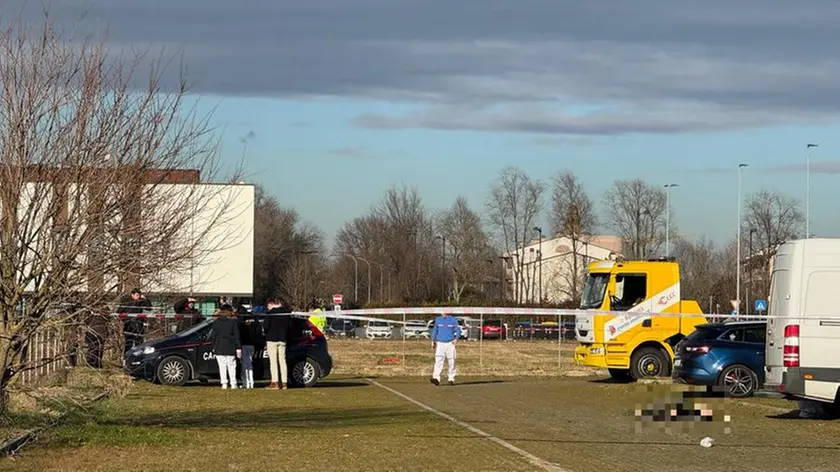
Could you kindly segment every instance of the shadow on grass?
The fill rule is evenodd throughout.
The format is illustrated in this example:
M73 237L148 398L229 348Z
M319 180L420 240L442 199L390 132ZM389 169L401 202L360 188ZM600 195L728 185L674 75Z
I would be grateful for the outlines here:
M638 441L592 440L573 440L551 439L506 437L499 437L497 438L507 442L566 444L587 445L618 445L641 446L683 446L695 448L699 446L697 442ZM840 450L840 445L836 446L780 445L763 445L744 443L737 444L715 444L714 448L754 448L763 449L768 448L794 450L824 450L829 451ZM406 435L405 438L420 439L463 439L486 440L483 436L466 435Z
M624 385L633 383L632 381L626 380L619 380L612 377L588 380L589 383L602 384L619 384Z
M765 417L769 419L788 420L799 420L804 422L811 421L836 421L840 418L832 416L822 415L816 418L800 418L800 410L796 409L786 413L782 413L774 415L768 415Z

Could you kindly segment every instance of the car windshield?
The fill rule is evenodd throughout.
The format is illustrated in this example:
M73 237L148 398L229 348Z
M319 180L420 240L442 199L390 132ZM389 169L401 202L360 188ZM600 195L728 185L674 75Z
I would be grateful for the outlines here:
M501 325L501 321L499 320L488 320L484 322L484 325L489 326L499 326Z
M406 325L411 326L419 326L424 327L425 325L425 323L421 320L408 320L406 323Z
M609 274L605 273L591 273L588 277L585 285L581 302L581 309L594 309L602 306L604 297L609 279Z
M207 319L181 332L177 333L178 336L190 336L208 327L212 323L212 319Z
M388 325L388 323L384 321L370 321L369 324L369 326L374 327L387 327Z

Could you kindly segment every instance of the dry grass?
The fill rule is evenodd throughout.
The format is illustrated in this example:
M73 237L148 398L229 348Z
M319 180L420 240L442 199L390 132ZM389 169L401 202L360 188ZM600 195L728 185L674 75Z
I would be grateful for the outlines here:
M85 368L75 368L56 372L40 379L37 384L10 390L10 410L0 416L0 442L13 438L30 429L46 425L65 413L83 409L90 399L104 392L108 392L109 396L122 397L131 389L131 379L117 370L97 370Z
M476 341L462 341L457 344L457 371L459 376L482 376L487 375L503 377L516 376L581 376L604 373L590 369L573 366L574 342L562 343L543 341L508 341L488 340L480 343ZM330 338L329 349L334 361L333 375L390 377L397 376L430 376L434 361L434 350L428 340L379 340Z

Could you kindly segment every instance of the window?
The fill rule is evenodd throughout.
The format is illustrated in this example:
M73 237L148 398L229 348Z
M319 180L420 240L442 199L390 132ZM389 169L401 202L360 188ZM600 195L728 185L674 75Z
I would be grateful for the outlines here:
M703 342L717 339L721 335L721 330L717 329L709 328L698 328L687 337L688 342L695 343L701 343Z
M763 327L753 327L744 329L744 342L751 343L758 343L765 344L766 328L762 326Z
M744 338L744 329L730 329L723 334L720 338L722 340L734 342L743 342Z
M646 274L623 274L616 276L616 291L611 300L611 308L615 311L625 311L637 305L642 302L647 298L646 287Z
M581 304L581 309L596 309L601 307L608 283L609 279L609 274L603 273L595 273L588 276L584 289Z

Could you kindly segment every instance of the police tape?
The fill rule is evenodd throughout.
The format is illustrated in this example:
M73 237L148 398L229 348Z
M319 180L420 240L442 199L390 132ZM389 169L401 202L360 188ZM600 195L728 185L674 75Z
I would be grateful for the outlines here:
M363 321L381 321L399 324L413 324L414 320L397 320L379 317L385 316L438 315L444 313L457 316L462 315L490 315L498 317L520 317L524 316L541 317L581 317L608 316L629 318L668 317L684 318L702 316L708 320L725 321L761 321L773 319L829 321L840 321L840 314L820 316L799 316L744 314L734 315L730 313L723 314L665 313L653 312L617 311L514 307L408 307L406 308L386 308L306 312L276 313L278 314L254 313L249 315L268 316L292 316L306 318L313 315L333 319L341 319ZM115 313L110 316L122 319L132 318L147 319L201 319L212 318L212 315L190 315L167 313Z

